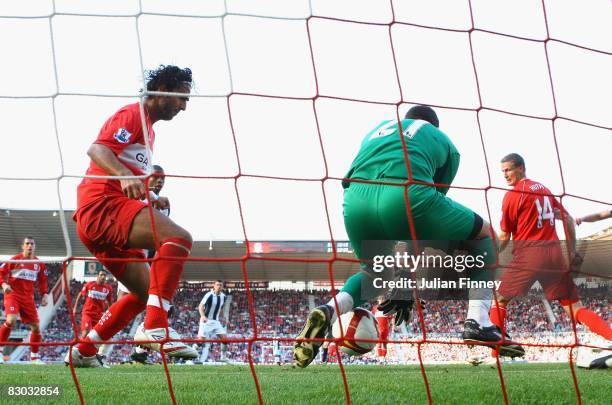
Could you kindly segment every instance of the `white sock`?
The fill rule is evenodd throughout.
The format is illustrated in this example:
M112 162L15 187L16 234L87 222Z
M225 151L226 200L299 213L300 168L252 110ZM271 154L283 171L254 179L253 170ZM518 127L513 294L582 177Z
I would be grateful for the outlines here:
M338 304L338 309L340 313L338 315L336 312L336 308L334 298L330 299L327 304L334 309L332 318L331 323L333 324L336 320L338 316L346 313L352 310L354 302L352 296L346 292L341 291L336 294L335 298Z
M204 346L204 347L200 356L200 360L202 363L205 362L208 356L209 352L210 343L206 343Z
M474 289L469 290L469 301L467 319L474 319L482 327L489 327L493 325L489 317L489 313L491 306L492 290Z
M101 345L98 351L98 354L101 355L108 356L112 350L112 349L114 345L112 344L105 344Z
M98 343L102 340L101 338L95 330L96 329L92 329L87 335L87 336L96 347L97 347L102 343Z
M154 306L160 308L160 301L164 309L167 313L168 312L171 306L170 301L166 299L160 299L157 295L151 294L150 294L147 301L147 306Z

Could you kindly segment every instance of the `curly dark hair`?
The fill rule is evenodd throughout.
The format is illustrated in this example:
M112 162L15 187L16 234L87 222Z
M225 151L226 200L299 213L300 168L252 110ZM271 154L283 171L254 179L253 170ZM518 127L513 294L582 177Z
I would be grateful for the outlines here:
M171 65L161 65L156 69L147 71L146 74L147 86L147 90L152 91L159 91L161 86L164 86L166 91L173 91L179 88L181 85L186 83L190 85L192 84L192 72L190 68L185 68L183 69L177 66Z

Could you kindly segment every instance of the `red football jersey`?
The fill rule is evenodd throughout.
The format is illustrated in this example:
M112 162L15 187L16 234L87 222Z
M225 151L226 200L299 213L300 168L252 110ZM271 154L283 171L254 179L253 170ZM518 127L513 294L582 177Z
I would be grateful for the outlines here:
M528 179L523 179L516 184L513 190L507 192L504 197L502 207L501 231L512 234L512 240L531 241L551 241L558 240L555 228L555 217L554 208L565 211L561 205L547 188L541 184Z
M151 169L149 158L152 153L155 136L149 115L145 112L145 120L147 125L148 141L150 149L147 150L143 134L139 103L135 103L123 107L106 121L94 143L106 146L111 149L118 159L136 175L141 175ZM84 178L78 189L79 206L82 206L84 197L92 197L98 195L105 194L109 191L122 192L119 180L101 179L92 179ZM106 172L95 163L92 160L86 174L108 176Z
M22 263L3 263L0 267L0 274L2 282L7 282L11 287L14 294L32 297L34 294L34 285L38 280L39 286L39 293L44 294L48 293L47 276L47 272L45 264L38 261L39 259L35 256L31 259L25 259L24 255L20 253L12 257L11 260L19 260L24 259L29 261Z
M328 357L329 361L337 361L338 351L337 346L335 342L330 342L330 344L328 346Z
M94 314L101 314L105 309L104 301L108 301L109 306L112 302L112 288L108 283L98 284L97 281L90 281L83 286L80 294L86 298L82 311L83 313Z

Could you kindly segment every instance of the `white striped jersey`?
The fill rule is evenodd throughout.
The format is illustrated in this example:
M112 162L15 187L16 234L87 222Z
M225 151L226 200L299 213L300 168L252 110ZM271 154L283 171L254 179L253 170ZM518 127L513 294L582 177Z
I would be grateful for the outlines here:
M279 340L275 340L272 342L273 348L273 355L280 355L281 348L280 347L280 342Z
M218 294L220 295L215 294L213 289L205 294L203 298L199 304L204 305L204 313L208 320L219 320L219 316L222 308L225 302L226 295L222 292Z

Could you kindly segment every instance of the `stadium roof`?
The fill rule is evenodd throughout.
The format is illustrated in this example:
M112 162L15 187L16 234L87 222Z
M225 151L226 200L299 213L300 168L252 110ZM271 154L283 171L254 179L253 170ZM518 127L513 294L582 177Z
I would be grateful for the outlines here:
M608 228L602 230L584 239L591 240L612 240L612 227L608 227Z
M18 253L24 236L33 236L37 242L36 255L41 256L53 256L66 257L67 250L62 231L59 212L43 210L2 210L0 214L0 255L13 255ZM305 259L329 260L332 256L324 248L326 242L307 242L315 248L285 249L278 249L274 252L255 254L246 262L246 271L250 280L314 281L319 280L329 280L328 266L327 262L302 262L290 260ZM189 281L221 278L225 280L244 280L240 258L246 256L246 245L240 241L195 241L191 256L193 258L201 258L208 261L195 261L187 263L182 279ZM76 235L75 222L71 220L72 211L65 211L66 221L73 257L91 257L91 253L85 248ZM358 270L358 264L350 262L334 261L333 266L335 280L344 280ZM340 253L339 256L345 258L354 258L353 253ZM294 242L278 242L285 246ZM267 257L274 260L261 260ZM282 261L277 259L285 259L290 261Z
M244 263L249 280L288 281L329 281L328 262L332 257L329 241L267 241L265 242L251 242L251 256ZM0 210L0 255L15 255L19 250L24 236L33 236L37 242L37 255L66 257L66 247L61 227L59 211L42 210ZM246 253L247 245L241 241L195 241L191 256L192 260L186 266L182 279L187 281L206 280L220 278L226 280L244 280L242 265ZM581 270L588 274L604 275L609 279L611 269L612 245L610 238L612 227L586 238L577 248L586 260ZM73 257L91 257L91 255L76 236L75 222L71 220L72 211L65 211L66 221ZM358 271L358 263L339 260L332 263L335 280L342 281ZM338 248L340 258L354 259L354 255L350 249ZM510 248L505 253L509 255ZM342 244L347 242L336 242Z

